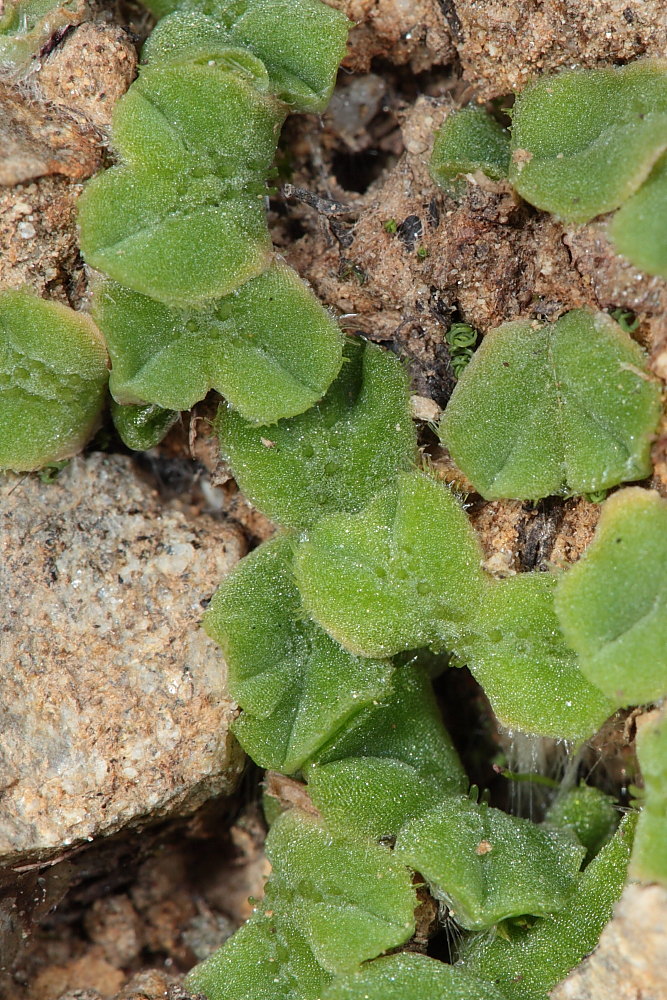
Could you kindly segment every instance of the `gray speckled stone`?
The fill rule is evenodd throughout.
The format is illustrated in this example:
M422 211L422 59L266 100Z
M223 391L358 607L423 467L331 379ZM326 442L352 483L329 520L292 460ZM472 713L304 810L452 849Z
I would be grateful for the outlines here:
M43 484L36 475L0 479L0 865L41 860L128 825L189 812L213 795L232 791L240 772L243 757L228 728L235 708L227 694L225 668L221 654L200 628L203 606L219 582L245 552L245 540L237 528L203 515L189 521L180 511L161 504L158 495L136 475L130 458L96 454L73 460L53 484Z
M663 1000L667 995L667 967L665 960L667 933L667 889L659 885L628 884L616 906L613 917L603 931L597 949L549 994L552 1000Z

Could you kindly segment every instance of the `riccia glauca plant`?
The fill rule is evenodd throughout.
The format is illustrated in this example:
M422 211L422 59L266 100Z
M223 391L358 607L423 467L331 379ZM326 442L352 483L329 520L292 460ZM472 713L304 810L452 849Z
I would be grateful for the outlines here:
M305 411L322 396L341 368L343 338L336 322L296 274L273 253L265 215L266 186L282 124L290 110L321 110L326 106L345 47L348 25L346 17L316 0L296 0L287 19L272 2L222 3L199 17L196 32L182 12L163 19L146 46L140 75L114 109L111 142L118 163L89 181L79 203L80 243L85 262L95 269L92 316L103 339L110 362L111 414L119 434L131 448L149 448L161 439L182 410L190 408L215 387L244 418L264 424ZM61 429L43 407L39 464L57 460L63 453ZM65 453L71 455L90 437L91 423L84 412L76 441ZM2 465L20 470L26 463L8 451ZM8 397L1 397L0 419L12 422ZM24 359L30 371L43 361L26 355ZM55 365L60 350L54 328ZM83 320L70 310L74 326ZM33 302L36 323L40 307Z
M495 579L482 567L482 550L461 498L421 462L409 405L409 376L396 356L358 338L345 341L331 317L271 248L263 203L279 130L289 110L320 111L331 93L349 23L320 0L230 0L150 5L158 20L138 79L116 107L112 139L117 163L88 184L80 206L81 246L88 264L98 270L92 311L111 359L112 419L131 448L158 442L176 415L215 388L226 398L215 423L222 453L249 499L279 526L276 536L244 558L215 594L204 622L228 663L230 693L239 706L235 735L254 762L300 784L300 807L266 796L267 854L273 871L250 919L223 947L189 974L188 989L217 1000L546 1000L549 989L594 948L631 868L636 877L667 883L663 845L667 820L664 717L647 724L638 743L647 788L633 855L634 809L622 818L613 798L588 785L558 787L540 823L497 809L470 782L441 716L432 683L447 666L468 665L505 728L582 746L617 708L662 700L667 693L665 541L667 501L641 487L622 488L605 503L595 540L573 568ZM518 321L487 332L445 411L440 433L481 495L529 500L608 488L649 475L649 444L660 414L659 392L638 346L608 316L576 309L540 330ZM0 421L3 466L30 469L80 448L100 418L108 372L104 343L87 317L16 292L1 296ZM509 160L508 136L472 111L444 136L442 178L484 167L500 176ZM450 963L417 951L419 902L426 891L458 932ZM608 78L634 83L646 115L662 116L658 68L652 63ZM24 405L36 429L48 412L46 446L15 434ZM644 148L657 157L653 124L640 128ZM477 333L458 331L460 349L472 350Z
M273 252L265 216L266 182L283 122L290 110L323 110L332 90L338 63L344 52L348 23L342 15L316 0L300 0L290 5L289 18L279 4L251 0L207 5L206 11L178 9L161 20L146 45L139 77L115 107L112 138L119 163L90 181L79 203L81 248L87 262L107 276L96 283L92 313L107 342L112 364L110 390L117 404L160 407L172 411L188 409L215 387L243 417L261 425L305 411L323 395L342 365L342 337L336 323L299 278Z
M517 96L511 115L511 132L505 130L481 108L471 107L451 114L436 137L431 164L432 177L440 184L451 185L459 175L479 169L495 180L506 175L521 197L536 207L551 212L567 223L581 224L613 211L608 231L616 250L642 271L667 278L667 59L642 59L620 67L566 71L536 80Z
M665 501L639 488L622 490L605 505L599 531L585 558L568 572L527 573L497 581L482 570L481 549L458 498L415 460L414 442L406 438L407 394L375 394L371 360L378 349L358 344L345 349L356 369L345 369L315 410L277 423L269 449L249 420L223 407L217 425L222 453L253 503L283 526L278 537L262 545L221 585L206 616L206 629L223 649L240 712L235 733L254 761L304 783L309 811L268 804L272 825L267 844L273 871L255 914L234 939L189 975L188 986L216 1000L240 997L343 998L497 997L544 1000L552 986L593 949L625 881L636 819L632 811L621 822L612 798L584 785L558 791L541 824L509 815L477 798L439 718L430 684L441 663L466 663L481 683L499 719L509 728L583 744L618 707L662 698L667 692L662 622L659 523ZM487 335L445 412L441 434L481 494L529 499L606 489L650 473L649 448L660 414L660 392L636 343L605 314L578 310L539 330L517 323ZM364 849L369 877L382 850L388 863L401 861L416 884L423 883L460 930L452 965L406 951L415 929L397 895L391 921L367 894L364 914L354 888L330 877L330 849L311 855L295 891L289 889L299 842L315 830L336 850ZM600 634L591 635L591 655L582 638L592 629L618 640L620 627L626 639L615 680L592 662L605 647ZM617 585L620 605L606 607L609 625L590 606ZM645 822L649 844L665 834L653 791L652 819ZM657 750L643 753L648 774L656 773ZM621 557L616 519L627 509ZM505 138L492 129L496 161ZM625 585L634 593L625 609L620 595ZM605 556L608 534L618 550ZM490 140L477 121L477 140ZM630 666L641 656L641 676ZM380 921L385 938L374 937Z

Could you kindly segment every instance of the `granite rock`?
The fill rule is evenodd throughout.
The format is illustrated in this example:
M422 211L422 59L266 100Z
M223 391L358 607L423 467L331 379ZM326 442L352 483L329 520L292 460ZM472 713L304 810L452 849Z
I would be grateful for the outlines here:
M190 813L210 797L232 791L244 759L228 729L236 708L227 693L223 656L200 627L203 610L220 580L245 552L245 539L237 525L203 514L192 520L174 506L164 505L155 491L137 475L131 458L98 453L73 460L52 484L35 475L0 479L0 817L0 863L17 867L65 854L76 846L123 828Z
M667 891L663 886L628 884L617 905L613 918L603 932L596 950L550 993L552 1000L651 1000L663 1000L667 995L667 966L665 962L665 942L667 938Z

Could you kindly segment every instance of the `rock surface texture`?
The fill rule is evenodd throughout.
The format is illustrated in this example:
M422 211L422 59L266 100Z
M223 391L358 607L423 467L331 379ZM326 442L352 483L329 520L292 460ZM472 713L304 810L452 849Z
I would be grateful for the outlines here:
M232 791L242 767L242 755L228 728L236 708L227 696L225 669L218 650L199 627L203 609L220 580L246 551L240 529L204 514L191 522L178 510L162 506L156 492L138 478L130 458L98 454L73 460L53 484L42 483L38 476L7 477L0 486L0 572L3 596L0 614L0 864L23 864L66 852L70 847L131 825L191 812L209 797Z
M659 885L628 885L617 905L613 919L604 930L597 950L551 992L552 1000L659 1000L667 995L667 967L664 960L667 931L667 891Z

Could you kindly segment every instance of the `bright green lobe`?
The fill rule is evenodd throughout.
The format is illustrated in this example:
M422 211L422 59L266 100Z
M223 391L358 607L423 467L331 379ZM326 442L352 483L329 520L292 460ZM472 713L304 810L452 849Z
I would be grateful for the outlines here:
M645 788L642 808L638 821L636 838L631 863L631 876L645 882L658 882L667 888L667 715L664 710L661 715L644 723L639 729L637 736L637 753Z
M538 207L552 212L571 222L585 222L597 215L617 208L640 187L667 146L667 64L658 60L643 60L621 68L568 72L539 80L518 97L513 110L510 179L522 197Z
M437 806L410 821L401 831L396 842L395 855L427 880L434 895L445 901L458 923L469 930L482 930L510 917L524 915L543 916L565 909L585 851L573 837L475 802L464 796L453 796L445 799Z
M256 427L229 408L220 410L216 426L223 456L228 460L240 488L255 505L275 521L294 527L306 527L328 513L359 510L378 492L393 483L397 473L408 470L416 458L415 428L410 416L408 377L397 358L373 345L360 341L347 341L341 372L323 400L306 412L269 429Z
M638 192L628 199L615 215L610 230L612 240L618 252L628 257L635 266L651 274L667 277L667 156L662 156Z
M255 54L267 67L272 91L283 101L300 111L323 111L331 96L338 66L345 54L347 37L351 24L342 13L317 0L229 0L211 5L186 0L175 13L163 20L153 34L146 48L146 57L152 61L177 58L180 52L192 51L193 43L213 51L220 45L237 45ZM152 0L147 6L159 16L172 11L175 5Z
M566 640L579 655L581 670L599 689L622 705L642 704L667 695L667 502L656 493L637 488L620 491L607 500L593 541L582 558L560 579L556 599L556 608Z
M415 893L407 870L383 847L359 844L335 837L317 821L294 810L282 815L273 826L267 840L267 855L274 869L274 893L281 899L284 910L309 942L318 961L326 970L334 974L352 971L358 964L408 940L414 930Z
M0 294L0 467L21 471L36 469L76 454L93 434L99 424L105 400L108 377L105 349L98 331L87 317L59 304L45 301L25 291L6 291Z
M406 868L394 860L386 848L368 844L362 845L332 835L328 829L311 816L292 809L276 818L266 841L266 852L273 869L258 913L212 957L189 973L186 986L193 992L203 991L210 1000L236 1000L240 998L314 1000L333 975L345 975L355 970L358 965L406 942L414 931L415 894Z
M325 518L315 525L298 549L295 571L305 608L334 638L351 651L367 656L383 656L453 638L477 605L484 585L479 544L466 517L450 490L421 473L399 476L397 486L378 495L361 513L354 515L339 514Z
M350 835L378 841L396 836L405 822L431 808L441 797L443 789L421 777L415 768L398 760L369 757L351 758L333 763L313 767L309 773L308 790L313 802L333 829ZM455 782L459 791L463 782Z
M129 288L175 306L198 306L226 294L267 268L271 248L263 207L264 180L286 110L272 98L256 90L243 76L216 65L190 63L146 68L126 96L119 101L114 112L114 139L124 163L97 176L88 185L78 204L81 246L87 262ZM145 117L146 104L159 127L154 131Z
M323 993L322 1000L503 1000L501 993L489 982L460 969L420 954L405 952L380 958L363 966L359 971L347 977L335 979Z
M492 179L499 179L507 176L509 164L509 135L483 108L469 107L450 114L436 136L429 168L432 177L438 184L445 186L459 175L480 170Z
M382 697L390 683L392 668L389 662L365 659L347 653L317 626L301 617L299 595L292 578L291 564L294 541L286 535L263 544L240 564L217 591L205 616L205 630L221 646L229 668L229 693L245 710L234 725L239 741L259 765L293 774L345 725L349 725L363 710Z
M294 928L280 924L272 917L266 916L260 909L225 944L208 959L194 968L187 977L187 988L194 994L202 994L209 1000L315 1000L332 977L316 962L306 941Z
M309 795L331 828L343 834L374 840L395 836L409 819L424 812L445 796L465 792L468 780L449 736L443 725L429 682L418 664L407 658L405 663L395 668L390 689L379 703L360 716L356 724L333 739L318 756L317 762L307 771Z
M165 436L169 430L178 420L180 416L180 411L164 409L155 404L122 406L111 399L111 413L114 425L121 439L126 446L134 450L141 451L155 447Z
M578 494L609 488L623 481L643 478L650 473L650 442L660 414L660 389L646 372L644 354L625 332L605 314L575 310L537 331L527 321L505 324L487 335L457 384L441 423L440 434L457 464L485 499L510 498L535 499L554 494Z
M474 973L492 981L508 1000L547 1000L548 991L588 954L595 948L602 930L612 915L613 906L620 895L625 882L628 860L631 852L636 814L625 818L615 835L582 873L564 911L538 921L530 929L508 928L509 940L498 935L493 938L482 936L467 943L459 963Z
M585 864L589 863L612 836L618 824L620 815L613 798L594 787L583 784L569 790L560 792L548 811L545 822L558 828L571 830L579 841L586 849Z
M112 282L104 282L97 288L93 305L95 319L105 335L112 361L111 392L120 403L155 403L166 409L187 410L213 387L251 421L265 423L305 410L320 398L341 365L342 338L339 329L314 296L289 267L275 263L260 276L242 285L237 291L198 310L175 309ZM264 430L256 436L266 439Z
M578 743L592 736L615 710L618 703L602 694L581 671L576 656L564 641L554 607L554 594L558 578L548 573L527 573L490 583L469 630L455 648L459 656L469 667L483 688L499 720L506 728Z
M416 658L410 656L402 663L397 661L390 686L381 699L360 716L357 724L335 735L318 754L316 763L320 766L353 758L370 758L401 762L407 765L433 789L452 792L463 790L467 785L467 778L443 722L430 682Z

